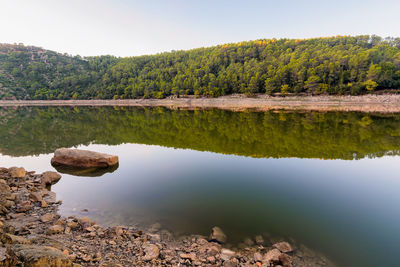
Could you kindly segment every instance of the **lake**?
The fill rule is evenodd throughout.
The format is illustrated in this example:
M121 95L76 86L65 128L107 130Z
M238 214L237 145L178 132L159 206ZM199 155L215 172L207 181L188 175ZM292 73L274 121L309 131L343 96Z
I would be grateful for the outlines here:
M49 164L54 150L60 147L75 147L118 155L120 159L118 168L95 173L76 172L69 170L58 170L66 173L52 189L63 202L59 211L64 215L90 216L102 225L135 225L145 228L157 223L176 235L195 234L207 235L213 226L218 225L225 231L232 246L240 246L244 239L260 235L277 239L281 238L305 245L324 254L340 266L398 266L400 261L399 249L400 231L400 115L350 113L286 112L281 111L259 112L235 112L219 110L174 110L162 108L104 107L24 107L20 108L0 108L0 167L20 166L39 172L55 169Z

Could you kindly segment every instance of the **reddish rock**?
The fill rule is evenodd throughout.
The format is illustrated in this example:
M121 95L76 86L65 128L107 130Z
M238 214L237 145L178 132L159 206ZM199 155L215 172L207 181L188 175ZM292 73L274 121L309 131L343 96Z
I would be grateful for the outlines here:
M52 165L59 166L67 166L81 168L105 168L116 165L119 161L118 156L100 153L86 150L70 149L64 148L60 148L55 151L54 156L51 160Z

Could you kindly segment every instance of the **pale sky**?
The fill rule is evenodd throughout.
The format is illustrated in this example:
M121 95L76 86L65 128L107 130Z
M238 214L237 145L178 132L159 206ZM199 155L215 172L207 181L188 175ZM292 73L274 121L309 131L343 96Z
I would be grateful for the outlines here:
M248 0L106 0L0 0L0 43L21 43L38 46L59 52L85 56L109 54L119 56L132 56L215 45L225 43L264 38L302 38L341 35L376 34L382 36L400 37L400 0Z

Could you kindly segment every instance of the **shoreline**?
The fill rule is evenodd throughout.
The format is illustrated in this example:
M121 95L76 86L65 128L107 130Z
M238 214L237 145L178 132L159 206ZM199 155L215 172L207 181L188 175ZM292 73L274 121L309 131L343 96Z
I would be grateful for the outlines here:
M347 112L352 111L370 113L400 113L400 95L388 94L376 95L351 96L330 96L326 95L314 96L289 96L283 97L263 95L256 95L252 97L247 97L244 95L235 95L223 96L216 98L199 98L189 97L158 99L137 99L115 100L0 100L0 107L39 106L126 106L149 107L166 107L175 109L179 108L186 109L206 109L213 108L237 111L249 110L262 111L274 110L329 111L340 111Z
M284 240L268 240L261 235L249 240L244 248L233 248L226 243L226 237L220 228L214 227L211 231L210 237L192 234L178 238L160 225L152 226L149 230L145 231L130 226L102 227L87 217L79 218L74 216L64 217L58 213L58 208L62 203L51 190L51 186L63 178L57 172L47 172L40 174L33 172L28 172L23 168L12 167L8 168L0 168L0 266L16 266L22 263L28 266L69 266L73 267L86 266L237 266L282 266L286 267L297 266L334 266L326 257L301 245L290 244Z

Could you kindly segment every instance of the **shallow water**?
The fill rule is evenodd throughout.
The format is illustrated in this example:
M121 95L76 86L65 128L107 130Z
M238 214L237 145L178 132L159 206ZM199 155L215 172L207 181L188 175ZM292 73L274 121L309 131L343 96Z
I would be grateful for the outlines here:
M8 167L16 165L40 172L53 169L49 163L55 148L72 146L119 155L120 161L119 168L108 173L98 173L97 177L76 176L67 174L52 188L63 201L60 212L66 215L89 215L103 225L115 224L148 226L156 222L176 234L208 234L211 227L218 224L227 234L231 243L236 245L246 238L261 234L278 238L292 239L323 253L340 266L396 266L400 261L398 246L400 239L400 174L400 115L368 115L357 113L234 112L215 110L194 111L132 108L45 108L0 109L0 165ZM88 213L80 210L89 209Z

